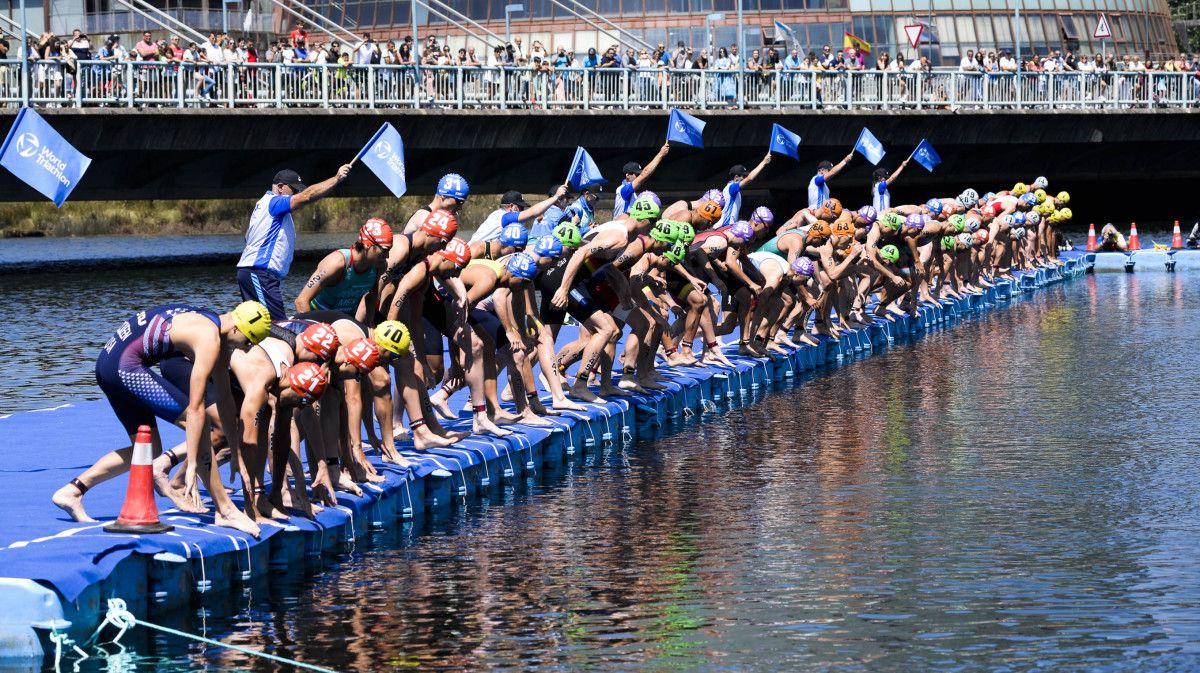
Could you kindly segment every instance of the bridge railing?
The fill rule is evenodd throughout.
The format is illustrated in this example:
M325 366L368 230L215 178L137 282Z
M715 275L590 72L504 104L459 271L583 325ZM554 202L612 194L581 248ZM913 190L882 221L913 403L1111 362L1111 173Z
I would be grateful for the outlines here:
M1195 73L1155 72L974 73L944 70L914 72L866 71L825 72L799 71L620 69L550 69L465 67L349 66L322 64L229 64L92 61L43 61L32 64L28 82L22 76L20 61L0 60L0 105L15 106L27 99L32 105L56 107L296 107L498 109L662 109L674 107L701 109L914 109L1084 109L1200 106L1200 78Z

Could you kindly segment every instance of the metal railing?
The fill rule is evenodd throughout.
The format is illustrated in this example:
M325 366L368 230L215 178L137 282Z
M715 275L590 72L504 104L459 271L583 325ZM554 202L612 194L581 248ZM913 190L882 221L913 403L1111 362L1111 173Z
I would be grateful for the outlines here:
M1200 106L1200 78L1194 73L1155 72L1057 73L973 73L944 70L916 72L855 71L851 72L623 69L547 69L466 67L354 66L303 64L222 64L126 61L41 61L30 65L30 81L22 82L20 61L0 61L0 105L16 106L27 96L32 105L56 107L268 107L578 109L657 109L679 107L698 109L970 109L1080 109L1181 107Z

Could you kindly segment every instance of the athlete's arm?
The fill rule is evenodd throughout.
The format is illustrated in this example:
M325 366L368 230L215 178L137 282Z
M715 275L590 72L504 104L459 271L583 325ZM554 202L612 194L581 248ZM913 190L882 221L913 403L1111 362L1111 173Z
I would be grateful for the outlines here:
M739 260L740 256L739 250L732 246L726 247L724 263L727 271L731 273L750 288L755 293L761 292L762 288L752 280L745 273Z
M322 289L335 286L340 283L345 274L345 261L340 251L336 251L324 257L296 298L294 303L298 313L305 313L312 310L311 302Z
M423 264L419 264L408 271L399 281L387 314L387 320L397 320L401 311L410 299L410 295L426 281L425 276L427 272Z
M504 287L496 291L494 295L494 302L496 314L505 330L506 335L511 347L515 352L524 351L524 339L513 306L513 293Z

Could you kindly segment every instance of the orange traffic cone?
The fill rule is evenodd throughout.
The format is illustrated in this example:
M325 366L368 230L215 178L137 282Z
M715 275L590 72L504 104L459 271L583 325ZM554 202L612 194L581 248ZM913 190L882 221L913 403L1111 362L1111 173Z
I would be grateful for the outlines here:
M1097 247L1096 236L1094 225L1092 222L1089 226L1087 241L1087 246L1086 248L1088 252L1095 251Z
M1136 250L1141 249L1136 226L1136 222L1131 222L1131 231L1128 243L1128 248L1131 250Z
M134 533L161 533L171 531L174 527L160 522L154 497L152 482L152 449L151 428L147 425L141 425L138 430L134 444L126 496L120 515L115 523L104 526L105 532Z
M1180 224L1177 219L1174 223L1171 246L1172 249L1178 250L1183 248L1183 242L1180 228Z

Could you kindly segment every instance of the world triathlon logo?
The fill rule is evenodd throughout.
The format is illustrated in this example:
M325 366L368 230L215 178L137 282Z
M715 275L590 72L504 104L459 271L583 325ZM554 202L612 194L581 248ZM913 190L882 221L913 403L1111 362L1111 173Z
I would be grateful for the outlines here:
M32 133L26 132L18 136L16 140L15 146L19 156L25 158L32 158L40 151L40 143L37 136Z
M392 156L392 149L391 144L384 140L380 140L375 145L375 153L377 157L386 161Z

